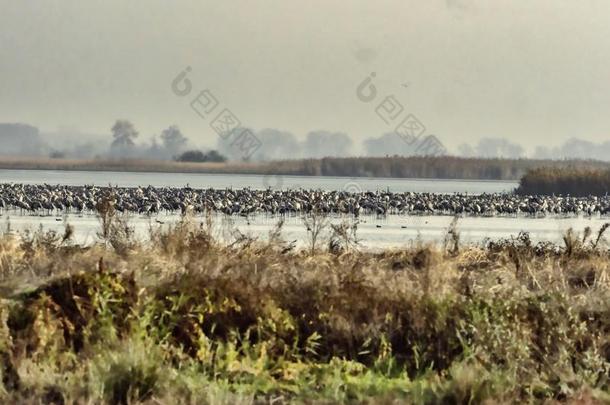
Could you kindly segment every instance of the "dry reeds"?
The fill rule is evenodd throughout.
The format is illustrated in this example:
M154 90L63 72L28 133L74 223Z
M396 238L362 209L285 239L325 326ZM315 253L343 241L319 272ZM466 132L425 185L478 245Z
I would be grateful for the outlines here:
M484 246L459 246L458 224L453 224L445 247L417 244L408 248L373 252L357 250L355 232L339 226L327 251L317 240L314 248L298 251L281 240L281 225L271 232L269 243L241 237L226 245L215 240L208 226L187 218L169 228L152 230L150 241L122 241L131 247L126 252L105 243L77 247L66 238L41 232L25 240L9 235L0 236L0 270L3 298L0 308L1 397L8 402L28 401L37 403L53 397L62 401L121 403L343 402L471 403L581 399L603 402L610 387L610 253L603 234L566 235L565 246L533 243L525 233L515 239L491 242ZM111 226L104 238L129 239L129 234L113 235Z
M601 196L607 195L610 191L610 169L602 170L595 170L572 167L568 168L558 168L544 167L531 170L521 178L517 193L524 195L567 195L581 197L594 195Z
M542 167L549 167L555 169L574 167L585 170L595 170L608 169L610 165L606 162L579 160L551 160L464 158L448 156L436 157L428 157L414 156L410 157L394 156L392 157L363 157L304 159L262 162L193 163L137 159L64 159L14 158L4 157L0 158L0 169L84 170L89 171L120 171L153 172L245 174L365 177L409 178L473 179L490 180L518 180L529 170Z

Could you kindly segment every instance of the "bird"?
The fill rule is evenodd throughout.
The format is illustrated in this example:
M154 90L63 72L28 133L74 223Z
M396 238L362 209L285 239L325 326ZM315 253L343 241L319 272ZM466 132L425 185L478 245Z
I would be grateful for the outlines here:
M157 215L163 211L167 213L205 212L210 211L229 216L236 215L247 217L258 214L275 215L293 215L317 212L329 215L351 215L358 217L369 215L380 217L391 215L529 216L533 217L550 215L571 216L583 215L589 217L610 215L610 195L585 197L534 195L517 195L510 193L482 194L444 194L408 192L394 193L387 190L354 193L303 189L272 190L240 189L219 189L132 187L105 187L0 183L0 212L16 210L23 214L50 215L75 212L81 214L88 214L98 212L103 201L108 201L108 207L121 213L138 213L149 216Z

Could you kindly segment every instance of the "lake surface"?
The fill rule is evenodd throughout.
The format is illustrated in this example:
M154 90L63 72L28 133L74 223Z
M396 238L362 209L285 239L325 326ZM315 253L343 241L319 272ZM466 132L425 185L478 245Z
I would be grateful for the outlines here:
M521 231L528 231L533 241L549 241L561 244L564 233L571 228L582 234L585 227L591 227L595 235L608 218L590 218L580 217L560 218L548 217L544 218L510 217L463 217L458 220L457 228L463 243L479 244L491 239L516 237ZM443 242L453 218L449 216L412 216L392 215L382 219L372 216L360 217L357 226L357 234L363 248L401 247L420 241L425 242ZM41 227L46 230L54 230L61 234L67 222L75 227L75 240L79 243L92 243L99 240L97 234L100 230L99 219L94 215L70 215L63 217L47 216L43 217L19 215L6 215L0 215L0 230L4 231L9 227L14 232L35 231ZM261 215L247 219L239 216L227 216L220 214L213 216L214 234L216 238L231 242L235 240L236 230L243 234L265 240L281 217ZM134 215L129 217L129 224L134 229L136 237L145 240L148 236L151 228L166 227L180 219L179 215L167 215L161 214L153 217ZM286 241L296 241L298 246L304 246L309 237L302 219L297 216L285 218L282 235ZM330 223L336 224L345 221L353 223L354 219L349 216L336 216L329 219ZM197 222L205 221L204 216L197 216L192 219ZM329 237L329 227L324 233Z
M55 184L80 186L85 185L132 187L140 186L169 187L183 187L188 185L194 188L241 188L266 189L270 187L274 189L300 188L330 190L344 190L352 192L384 190L388 189L392 192L404 192L408 191L419 192L446 193L467 192L472 194L510 192L518 186L517 182L509 181L487 181L383 178L307 176L207 174L181 173L112 172L102 171L62 171L40 170L0 170L0 183Z
M341 189L353 192L385 190L400 192L468 193L472 194L510 192L517 186L517 182L449 180L369 178L239 175L215 174L141 173L31 170L0 170L0 182L77 185L92 184L101 186L114 185L125 187L145 186L164 187L182 187L188 185L194 188L304 188L330 190ZM560 243L565 232L571 228L581 233L587 225L595 232L609 219L597 217L591 218L577 217L563 218L549 217L541 218L519 217L463 217L457 222L463 243L480 243L488 239L494 239L515 237L522 231L528 231L534 241L549 241ZM453 218L449 216L420 216L390 215L385 218L361 217L358 223L358 235L364 248L398 247L422 241L442 242ZM75 240L80 243L91 243L98 240L99 222L95 215L42 216L18 215L15 211L0 213L0 229L5 230L9 225L13 232L33 231L40 228L62 232L67 222L75 227ZM255 238L266 239L270 230L274 228L281 217L261 215L247 219L242 217L230 217L214 214L214 232L219 239L230 241L234 238L235 230ZM152 217L133 215L129 217L129 223L134 228L136 237L145 239L151 227L164 227L180 219L178 215L172 214L161 214ZM307 232L302 220L298 215L284 219L283 238L290 241L295 240L302 246L307 242ZM355 221L350 216L340 217L331 217L330 222ZM203 221L203 216L198 216L194 221Z

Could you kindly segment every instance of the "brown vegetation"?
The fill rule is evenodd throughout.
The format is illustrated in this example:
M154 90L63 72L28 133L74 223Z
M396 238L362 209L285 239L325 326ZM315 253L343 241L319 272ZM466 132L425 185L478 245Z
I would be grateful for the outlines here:
M610 169L604 170L597 170L571 167L569 168L558 168L545 167L531 170L522 177L517 193L524 195L549 195L556 194L576 196L581 197L595 195L600 196L604 196L610 193Z
M301 252L281 240L281 223L266 243L240 236L227 245L213 239L209 222L197 224L187 218L168 229L151 229L150 241L132 241L129 232L114 232L112 214L103 220L107 230L100 233L103 243L80 247L71 242L71 227L62 235L41 232L20 238L6 234L0 237L0 362L0 396L5 402L56 403L72 402L147 403L358 402L454 403L568 401L575 403L601 403L610 399L610 255L602 235L567 233L564 246L533 244L525 233L515 240L490 242L487 246L459 246L459 233L454 224L444 247L417 244L400 249L377 252L358 252L348 229L337 229L326 250L319 241Z
M364 157L308 159L250 163L243 162L213 163L176 162L170 161L123 159L110 160L98 159L83 160L63 159L14 158L0 157L0 169L86 170L91 171L176 172L191 173L264 174L320 176L411 178L474 179L491 180L517 180L531 169L541 167L561 168L572 167L589 170L610 168L610 162L568 160L556 161L520 159L488 159L448 157L390 157L382 158Z

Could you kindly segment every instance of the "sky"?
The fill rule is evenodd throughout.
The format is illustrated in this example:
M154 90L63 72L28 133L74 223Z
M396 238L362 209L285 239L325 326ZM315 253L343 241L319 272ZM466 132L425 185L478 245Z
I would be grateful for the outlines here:
M557 145L573 137L601 143L610 139L610 3L606 0L494 0L365 1L361 0L256 1L122 0L0 0L0 122L26 122L48 132L66 129L106 135L117 118L130 119L144 136L154 135L174 123L189 137L204 144L214 144L217 136L210 127L211 117L199 117L188 104L201 90L208 89L219 102L218 108L229 108L243 125L254 129L275 128L289 131L302 138L313 129L345 132L358 141L393 130L395 124L384 122L376 113L376 106L390 95L404 107L404 114L413 114L449 148L485 137L503 137L524 145ZM188 96L178 97L172 90L172 80L188 66L193 90ZM373 71L377 98L368 104L357 97L357 86Z

